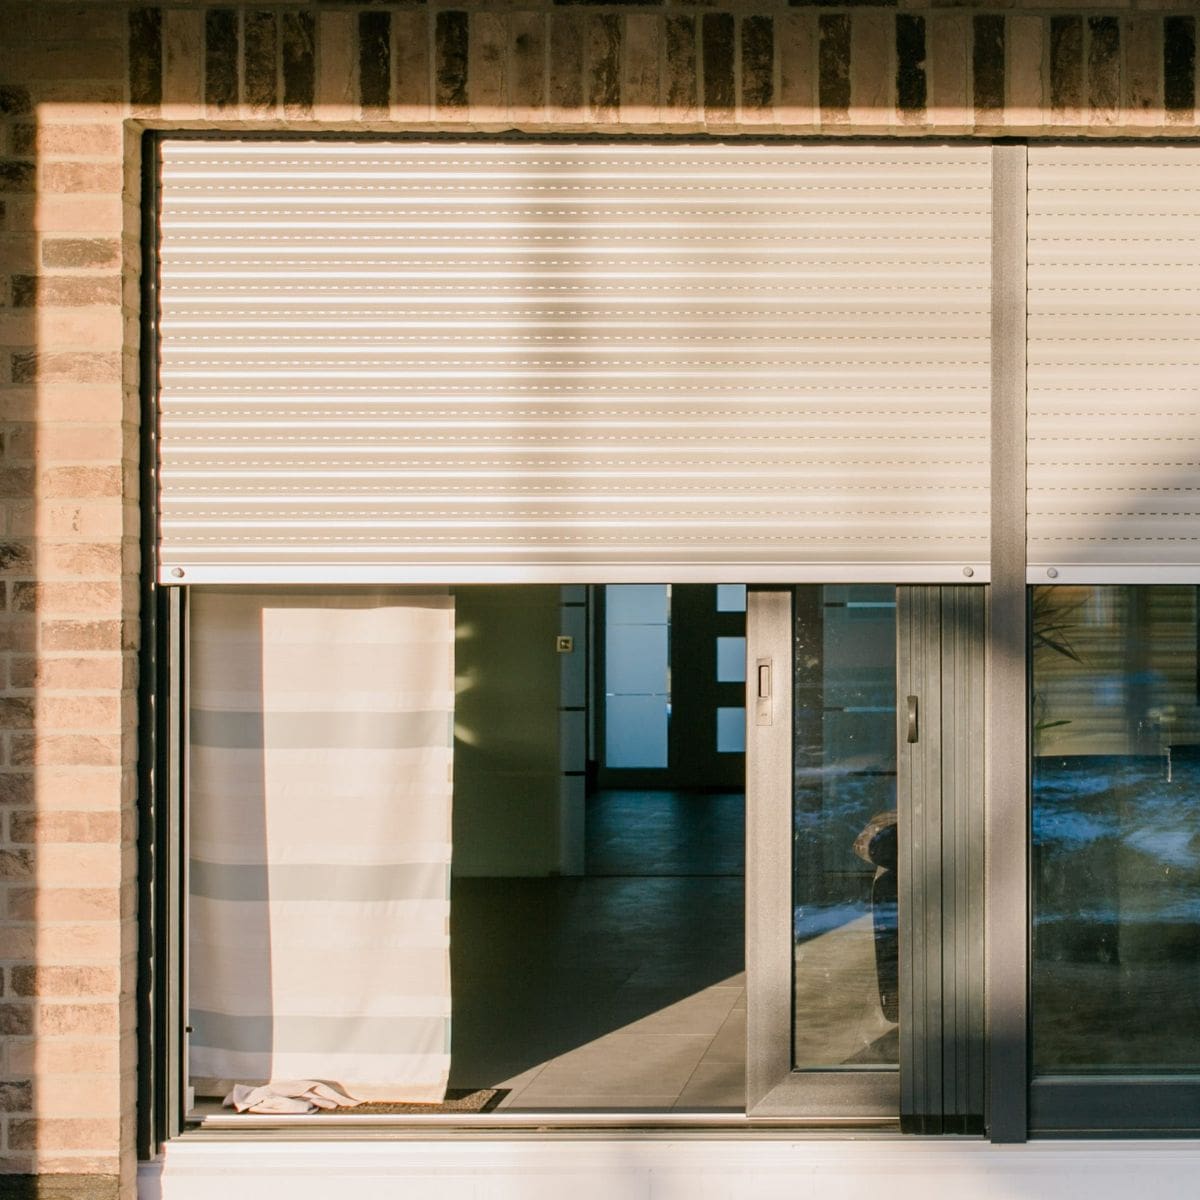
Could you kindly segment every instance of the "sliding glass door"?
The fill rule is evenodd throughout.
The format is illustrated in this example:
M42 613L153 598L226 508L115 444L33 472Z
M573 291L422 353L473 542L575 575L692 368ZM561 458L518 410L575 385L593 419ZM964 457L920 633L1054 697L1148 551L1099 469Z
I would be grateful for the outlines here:
M916 1132L969 1132L983 1128L982 859L984 592L979 588L811 585L751 592L749 614L747 961L749 996L748 1109L751 1116L895 1124Z

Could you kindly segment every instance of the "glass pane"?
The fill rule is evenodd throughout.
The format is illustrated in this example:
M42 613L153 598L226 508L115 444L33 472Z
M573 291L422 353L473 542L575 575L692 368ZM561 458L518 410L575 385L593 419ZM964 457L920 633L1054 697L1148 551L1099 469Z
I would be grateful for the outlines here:
M718 584L716 588L716 609L720 612L746 612L746 584Z
M605 591L605 600L608 624L665 624L668 619L668 586L661 584L645 585L607 585Z
M746 678L746 639L742 637L729 637L719 636L717 640L717 659L716 676L718 682L744 683Z
M1200 678L1197 672L1198 613L1194 586L1035 587L1032 598L1033 830L1034 925L1032 1034L1034 1069L1040 1073L1175 1073L1200 1070Z
M717 752L722 753L745 753L745 708L740 707L717 707Z
M666 625L630 625L614 627L610 625L606 644L606 692L610 695L631 694L654 694L665 695L668 689L668 631Z
M897 1063L898 979L895 698L895 596L893 587L843 585L797 587L795 636L794 937L794 1064L796 1068L875 1067Z
M610 768L666 768L667 762L668 704L664 696L625 695L608 697L606 712L606 761Z

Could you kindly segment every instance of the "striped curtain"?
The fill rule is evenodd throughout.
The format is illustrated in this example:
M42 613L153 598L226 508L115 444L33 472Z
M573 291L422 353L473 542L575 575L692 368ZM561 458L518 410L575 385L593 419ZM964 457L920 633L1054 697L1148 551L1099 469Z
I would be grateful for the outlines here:
M450 595L349 590L196 588L189 606L189 1068L197 1094L222 1094L230 1084L313 1078L338 1084L355 1098L429 1102L443 1100L449 1066L449 915L454 617Z

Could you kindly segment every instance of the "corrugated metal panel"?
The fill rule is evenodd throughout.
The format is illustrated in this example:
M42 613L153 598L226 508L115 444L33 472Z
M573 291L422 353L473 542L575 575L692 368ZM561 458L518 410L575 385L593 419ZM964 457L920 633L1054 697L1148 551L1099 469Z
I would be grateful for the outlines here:
M1030 579L1046 581L1046 567L1058 567L1062 579L1119 580L1140 565L1194 567L1200 579L1200 409L1196 401L1200 368L1200 147L1154 145L1086 146L1029 148L1028 517Z
M212 579L616 579L629 572L675 579L778 578L814 565L835 578L960 577L963 563L987 571L990 159L987 147L178 141L162 145L162 578Z

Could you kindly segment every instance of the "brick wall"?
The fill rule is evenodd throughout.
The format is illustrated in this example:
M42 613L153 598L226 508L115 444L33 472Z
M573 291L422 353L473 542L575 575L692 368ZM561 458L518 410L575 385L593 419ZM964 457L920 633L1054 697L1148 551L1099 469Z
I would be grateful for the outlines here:
M0 760L0 1195L132 1196L133 1185L136 946L135 764L136 747L139 136L142 127L419 130L613 130L919 136L975 133L1162 136L1196 131L1195 18L1184 4L1056 8L786 3L702 4L439 3L172 5L0 0Z

